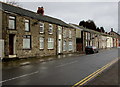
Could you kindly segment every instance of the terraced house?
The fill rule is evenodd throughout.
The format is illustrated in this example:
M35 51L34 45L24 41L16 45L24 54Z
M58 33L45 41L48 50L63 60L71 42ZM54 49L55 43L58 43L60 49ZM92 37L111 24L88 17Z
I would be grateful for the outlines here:
M1 39L2 47L1 57L4 58L12 58L17 57L19 58L32 57L49 56L54 55L68 53L72 53L76 51L76 48L75 29L63 21L59 19L51 17L44 15L44 9L43 7L39 7L36 13L22 8L13 6L5 3L0 2L1 5L2 3L2 9L0 9L0 11L2 14L2 36L0 39Z
M118 45L119 41L119 34L118 34L112 30L111 30L110 34L103 33L99 32L89 29L85 28L82 26L81 26L74 24L69 24L72 26L76 29L76 47L77 51L80 51L85 52L85 46L94 46L100 49L108 48L117 47L118 47L119 43Z

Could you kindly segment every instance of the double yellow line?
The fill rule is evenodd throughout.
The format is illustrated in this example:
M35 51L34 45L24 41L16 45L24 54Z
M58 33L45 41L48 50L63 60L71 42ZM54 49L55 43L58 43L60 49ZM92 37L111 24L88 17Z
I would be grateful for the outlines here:
M117 61L118 61L118 58L116 58L116 59L107 64L101 68L91 74L80 81L72 86L73 87L79 87L83 85L90 80L95 77L106 69L112 65Z

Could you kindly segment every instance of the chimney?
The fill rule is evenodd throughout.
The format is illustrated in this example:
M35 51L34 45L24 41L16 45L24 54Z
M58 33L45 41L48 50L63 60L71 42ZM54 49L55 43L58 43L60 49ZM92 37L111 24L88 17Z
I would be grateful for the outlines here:
M113 28L111 28L111 32L113 32Z
M42 7L38 7L37 14L41 14L44 15L44 8Z

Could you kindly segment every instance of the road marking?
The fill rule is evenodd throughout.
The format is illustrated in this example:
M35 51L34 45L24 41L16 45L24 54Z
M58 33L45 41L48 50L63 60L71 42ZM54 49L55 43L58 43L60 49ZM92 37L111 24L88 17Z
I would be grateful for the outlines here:
M35 72L23 75L9 79L1 81L0 80L0 84L5 82L13 80L24 77L29 76L40 72L38 71Z
M61 67L72 64L77 62L79 61L75 61L68 63L59 65L55 67Z
M116 59L107 64L101 68L89 75L77 83L72 86L73 87L79 87L83 85L90 80L95 77L99 74L101 73L106 69L112 65L119 60L118 59L117 57Z

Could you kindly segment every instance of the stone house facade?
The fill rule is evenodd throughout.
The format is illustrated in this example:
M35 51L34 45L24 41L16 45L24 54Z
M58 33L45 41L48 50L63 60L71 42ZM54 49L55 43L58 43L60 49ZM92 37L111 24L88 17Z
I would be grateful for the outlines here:
M79 31L77 30L78 28L80 32L81 31L83 33L79 33L80 35L81 36L83 37L78 37L81 39L82 39L82 48L79 47L75 49L81 49L84 53L85 51L85 46L94 46L100 49L110 48L114 47L114 44L119 42L117 41L118 37L117 37L114 35L113 35L102 33L89 29L83 27L75 24L70 24L75 28L76 28L76 31ZM113 38L117 40L115 40L113 42ZM79 36L77 35L76 38L78 38L77 36Z
M75 37L76 31L73 27L70 26L66 23L59 19L54 18L44 15L38 14L34 12L18 7L13 6L5 3L1 3L2 5L2 36L1 40L3 40L4 44L3 43L4 47L3 58L12 58L16 57L20 58L33 57L48 56L67 53L72 53L76 51ZM64 38L63 34L65 29L66 31L66 35L70 35ZM64 49L66 45L66 49L64 51L63 47ZM66 44L63 42L66 41Z

